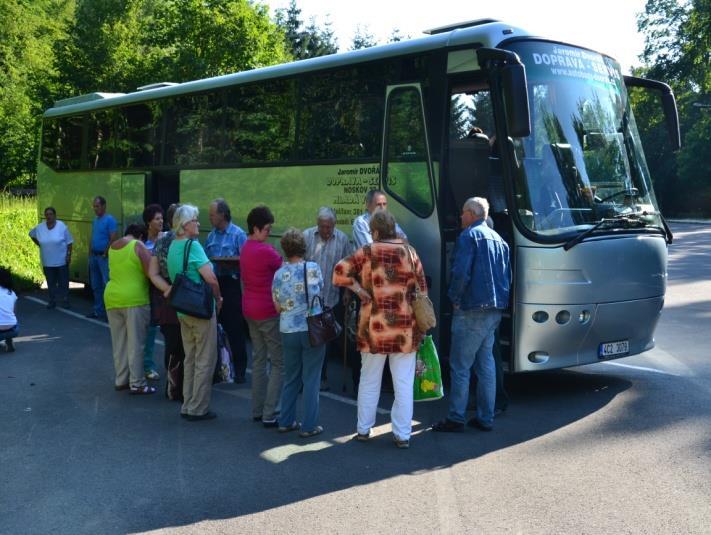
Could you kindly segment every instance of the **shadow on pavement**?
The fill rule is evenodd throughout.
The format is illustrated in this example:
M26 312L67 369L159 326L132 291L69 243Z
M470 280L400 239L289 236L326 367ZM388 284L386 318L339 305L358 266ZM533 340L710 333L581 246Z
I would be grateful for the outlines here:
M4 446L0 454L0 508L3 512L3 528L11 532L70 531L74 533L141 532L164 527L190 525L203 520L235 518L386 479L453 466L540 437L595 413L632 385L629 380L611 375L567 370L510 378L508 387L514 402L490 434L469 430L459 434L437 434L423 429L446 414L446 401L415 404L416 433L410 451L396 450L387 424L369 444L350 441L355 425L355 407L322 397L320 418L326 430L321 436L308 440L266 429L250 420L248 385L221 385L215 389L212 405L219 415L216 421L190 423L178 418L179 405L160 396L133 397L113 390L109 330L42 307L24 299L20 301L22 331L15 354L0 354L0 441ZM379 414L377 426L388 423L390 417ZM75 310L90 305L78 302ZM380 407L388 407L385 397Z

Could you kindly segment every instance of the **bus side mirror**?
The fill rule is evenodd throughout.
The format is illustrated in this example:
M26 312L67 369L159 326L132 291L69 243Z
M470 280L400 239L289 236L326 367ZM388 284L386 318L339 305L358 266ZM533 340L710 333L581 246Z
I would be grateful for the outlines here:
M505 66L502 70L501 75L502 85L505 102L507 122L509 133L512 137L525 137L529 136L531 132L529 106L525 66L522 64L511 64Z
M669 85L658 81L630 76L624 76L624 82L627 87L637 87L658 92L661 97L662 105L672 150L677 152L681 146L681 141L677 108L675 98L672 90Z
M677 107L674 94L669 87L669 91L662 93L662 104L668 131L673 151L678 151L681 147L681 141Z
M508 134L512 137L527 137L531 133L527 84L525 68L518 55L511 51L495 48L482 47L476 50L477 58L480 65L494 76L498 75L498 83L503 94Z

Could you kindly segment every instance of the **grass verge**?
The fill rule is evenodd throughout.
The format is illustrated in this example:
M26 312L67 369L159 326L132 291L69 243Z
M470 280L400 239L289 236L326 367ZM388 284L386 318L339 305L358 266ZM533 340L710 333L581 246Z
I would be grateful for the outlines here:
M30 290L38 287L44 280L38 249L29 237L28 232L38 223L37 216L36 199L29 197L14 197L0 191L0 265L11 270L16 284L16 290Z

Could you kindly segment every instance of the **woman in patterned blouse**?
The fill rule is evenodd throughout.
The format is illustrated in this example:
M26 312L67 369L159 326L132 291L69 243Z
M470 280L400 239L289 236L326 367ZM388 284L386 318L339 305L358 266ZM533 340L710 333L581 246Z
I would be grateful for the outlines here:
M356 344L361 352L362 367L358 396L358 419L356 440L367 441L375 421L385 360L388 356L395 394L391 415L394 440L398 448L409 448L413 407L413 386L416 360L415 355L423 336L417 327L415 316L412 307L417 285L422 293L427 292L424 272L417 253L403 240L396 237L396 226L394 217L386 211L377 211L371 216L370 227L374 243L362 247L351 256L336 264L333 275L333 285L349 288L360 297L361 305Z
M312 310L307 302L304 282L308 285L308 295L310 300L321 293L323 286L323 278L318 264L304 261L306 245L302 232L292 228L286 231L280 242L284 254L288 261L275 273L272 285L272 296L276 310L280 312L280 330L282 342L285 376L281 399L281 412L279 418L279 432L286 432L298 429L299 425L296 421L296 401L303 382L304 418L300 436L305 438L320 434L323 430L322 426L318 425L320 376L325 353L325 345L311 347L308 334L307 315L321 313L320 306L317 299Z

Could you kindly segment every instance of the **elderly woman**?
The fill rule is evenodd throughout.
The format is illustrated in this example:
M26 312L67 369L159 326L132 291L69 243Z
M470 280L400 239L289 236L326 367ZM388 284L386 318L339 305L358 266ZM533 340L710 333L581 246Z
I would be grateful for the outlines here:
M150 317L148 274L150 254L141 241L134 234L142 233L142 228L133 225L128 228L124 237L113 242L109 248L108 259L111 276L104 292L104 300L111 332L113 355L116 375L115 382L115 390L130 389L130 394L153 394L156 389L146 384L143 368L143 354L147 329Z
M370 226L373 242L360 248L352 255L336 264L333 275L333 285L349 288L360 297L361 305L356 344L361 352L362 365L358 399L357 441L367 441L375 421L384 364L387 357L392 376L395 395L391 416L394 440L397 448L409 448L413 407L413 386L416 360L415 355L424 334L418 330L412 305L417 286L423 294L427 292L424 272L417 253L401 239L396 237L396 225L394 217L386 211L375 211L371 217Z
M167 259L169 249L172 242L175 238L175 232L170 230L158 238L153 249L149 267L150 278L153 285L150 292L151 302L151 322L159 326L165 342L164 355L164 362L167 375L166 386L166 397L171 400L183 401L183 372L184 352L179 321L176 312L168 303L164 295L170 288L171 280L168 272ZM173 217L179 205L173 204L167 209L167 221L172 224Z
M215 419L216 414L209 410L213 377L217 355L217 338L216 315L214 311L210 319L202 319L178 313L185 356L184 365L182 417L190 421ZM218 283L209 260L198 240L199 233L198 208L185 204L177 209L173 218L173 228L176 234L175 238L170 245L167 259L168 273L171 280L175 280L176 275L183 272L184 257L188 246L186 277L197 283L202 280L211 287L218 314L222 304L222 299Z
M307 301L306 288L308 289L308 299L312 301L314 297L320 295L323 289L323 280L319 265L314 262L304 262L306 244L302 233L293 228L286 231L280 242L283 251L288 261L274 275L272 286L272 294L275 307L280 313L279 329L281 333L285 374L283 391L281 397L281 412L279 418L279 432L286 432L298 429L299 425L296 421L296 400L303 383L304 419L300 435L305 438L317 435L323 432L323 427L318 425L319 407L320 373L325 353L325 343L316 347L311 346L308 334L307 315L320 313L322 308L318 304L312 309Z
M142 215L146 230L144 244L148 250L152 253L156 242L162 234L164 220L162 207L157 204L150 204L144 210ZM155 339L157 331L157 324L151 319L147 334L144 352L144 371L147 379L154 380L158 380L160 376L156 369L154 358L155 344Z
M282 264L282 258L271 244L266 243L275 219L267 206L258 206L251 210L247 217L248 231L248 238L240 250L240 261L243 286L242 305L243 315L247 321L252 343L253 364L252 379L252 415L255 422L261 421L265 427L278 427L276 415L283 382L283 363L281 337L279 331L279 315L273 303L271 289L274 275Z
M66 225L61 221L57 219L56 210L50 206L44 210L45 221L39 224L29 231L29 235L35 244L39 246L42 266L47 283L49 296L48 309L56 308L57 300L61 300L63 308L69 308L68 294L69 288L69 265L71 261L73 238Z

